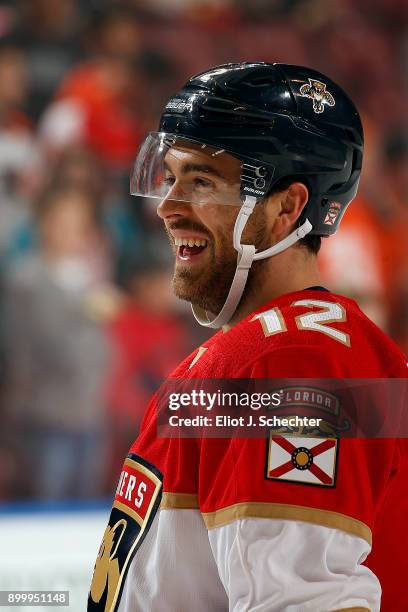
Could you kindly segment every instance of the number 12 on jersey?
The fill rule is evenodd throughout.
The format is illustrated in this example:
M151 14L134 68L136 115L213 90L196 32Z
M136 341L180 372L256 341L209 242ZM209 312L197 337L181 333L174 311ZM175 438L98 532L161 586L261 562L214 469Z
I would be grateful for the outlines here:
M350 335L330 325L334 323L346 321L346 312L343 306L337 303L311 299L304 299L293 302L291 306L299 307L302 306L311 309L310 311L295 317L295 322L299 330L311 330L326 334L333 339L349 347L350 347ZM277 306L269 310L258 314L253 317L252 321L259 319L266 337L287 331L287 327L282 312Z

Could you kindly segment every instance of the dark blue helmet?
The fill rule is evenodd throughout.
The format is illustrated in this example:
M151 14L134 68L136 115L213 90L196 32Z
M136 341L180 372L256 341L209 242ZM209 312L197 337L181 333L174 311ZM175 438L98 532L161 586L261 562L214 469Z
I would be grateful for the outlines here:
M363 131L358 111L346 93L329 78L314 70L294 65L253 62L221 65L192 77L179 92L170 99L161 118L159 131L216 147L234 155L242 161L241 195L253 195L261 200L282 178L302 179L309 187L309 200L298 223L308 218L313 227L311 234L327 236L335 232L346 208L356 194L362 165Z

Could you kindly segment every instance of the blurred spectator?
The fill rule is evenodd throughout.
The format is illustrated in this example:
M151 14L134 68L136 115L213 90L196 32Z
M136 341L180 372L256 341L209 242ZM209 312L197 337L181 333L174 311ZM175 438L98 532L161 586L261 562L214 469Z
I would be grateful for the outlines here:
M308 3L303 0L241 0L239 3L241 9L246 17L255 21L262 21L266 19L273 19L279 17L289 17L301 4L301 6Z
M169 99L174 92L174 84L178 79L178 73L179 63L174 61L167 52L167 49L165 53L160 49L151 46L143 48L138 59L138 64L142 77L146 93L148 92L149 100L149 104L143 108L143 117L147 132L150 129L157 130L158 118L161 114L163 100Z
M26 51L28 59L28 66L30 97L30 104L29 109L31 117L35 120L39 118L68 69L79 57L79 38L81 30L81 16L77 0L17 0L15 5L17 25L13 33L21 48Z
M23 440L19 440L11 431L7 434L3 433L0 437L0 502L4 502L12 499L23 499L33 494L33 483L29 476L29 463L25 460L28 458L24 456L24 445ZM6 429L3 418L3 425L2 430Z
M225 22L237 23L241 15L241 6L239 6L232 0L189 0L188 3L183 0L168 0L165 3L160 0L142 0L141 4L150 12L154 12L158 15L167 20L172 20L176 19L192 23L198 23L202 26L211 26L217 29L222 28Z
M389 205L388 216L383 225L386 229L387 242L386 246L387 254L386 260L391 282L388 287L388 298L391 308L392 315L390 319L390 331L408 354L408 242L407 237L408 229L408 135L403 126L399 131L391 133L386 137L383 146L383 154L382 158L388 189L387 198Z
M102 389L108 353L103 331L97 317L108 312L112 301L109 296L102 301L103 288L108 279L107 250L98 219L98 209L93 199L85 192L70 189L53 191L44 195L37 209L40 238L39 250L19 263L9 274L5 285L4 330L8 361L8 379L5 401L6 412L17 428L18 436L24 436L36 494L40 498L89 497L101 494L104 465L104 427Z
M356 300L363 311L378 325L383 329L387 330L388 324L388 313L386 295L386 273L384 268L383 259L381 227L368 203L360 196L354 200L344 217L336 235L322 241L322 247L319 257L319 264L324 284L333 291L344 294Z
M106 173L106 166L96 154L82 145L72 145L64 148L60 153L54 157L54 167L49 173L51 180L51 185L55 187L71 187L88 190L98 202L105 227L113 244L115 250L114 254L118 257L129 250L129 244L133 250L136 245L142 243L142 229L144 210L136 210L141 207L134 206L134 202L127 193L128 187L128 180L125 187L120 183L110 181Z
M113 362L107 386L110 442L112 451L111 456L111 482L116 481L121 462L138 430L148 401L151 395L182 359L194 348L188 327L175 308L176 303L170 287L170 274L169 265L159 257L156 250L146 243L144 259L140 259L140 254L136 253L136 257L126 259L120 263L118 272L120 285L125 289L126 297L121 308L110 322L108 328L109 337L112 344Z
M72 144L66 147L49 159L47 167L44 158L37 157L37 163L29 167L26 183L29 183L33 193L56 189L75 189L87 191L98 204L102 221L113 247L112 256L115 259L128 250L129 245L141 244L145 213L144 209L140 206L130 206L134 203L120 182L110 181L105 171L104 165L94 153L84 146ZM7 264L30 252L38 242L37 228L32 219L32 215L27 212L23 218L19 217L7 234L7 248L3 258Z
M142 135L143 127L142 117L139 110L141 101L139 95L141 91L145 94L145 89L142 85L140 72L137 68L137 60L141 47L141 38L139 25L132 11L119 5L98 16L93 28L94 58L75 67L65 78L57 93L55 102L47 110L41 126L41 136L47 148L57 151L68 144L75 143L84 143L99 155L113 173L127 173ZM142 102L146 103L145 95Z
M16 226L24 216L23 185L23 177L32 161L34 150L33 126L23 111L26 100L27 87L26 78L26 59L24 54L13 42L5 41L0 46L0 200L0 255L2 255Z
M104 176L104 167L100 160L94 153L84 146L74 144L61 150L59 155L55 155L53 159L53 167L48 170L47 176L50 188L74 188L86 191L93 195L96 201L100 202L106 195L105 190L108 186Z

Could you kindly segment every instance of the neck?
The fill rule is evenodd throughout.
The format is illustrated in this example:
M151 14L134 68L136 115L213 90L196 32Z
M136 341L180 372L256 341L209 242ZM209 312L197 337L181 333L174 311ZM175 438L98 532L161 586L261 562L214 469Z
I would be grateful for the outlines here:
M232 318L222 329L226 332L251 313L272 299L284 294L302 290L308 287L321 284L317 263L317 257L299 245L295 245L285 251L268 259L253 263L245 290L238 307Z

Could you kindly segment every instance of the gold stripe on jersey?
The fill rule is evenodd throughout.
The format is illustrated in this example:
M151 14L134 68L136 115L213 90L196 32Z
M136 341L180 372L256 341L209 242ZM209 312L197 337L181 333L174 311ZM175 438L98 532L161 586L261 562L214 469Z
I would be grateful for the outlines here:
M134 510L128 507L127 505L117 501L115 501L114 500L113 507L118 509L119 510L132 517L138 524L141 528L143 525L143 520L141 516Z
M164 492L162 496L161 509L198 509L198 497L196 494L184 493L176 493Z
M302 521L340 530L365 539L371 546L372 538L372 534L370 528L362 522L356 519L337 512L295 505L260 502L241 502L212 512L202 513L207 529L211 529L223 526L237 520L245 518L268 518L286 520L293 520Z
M149 478L154 483L157 488L161 483L160 479L153 473L142 464L134 460L127 456L123 464L135 469L143 474ZM147 512L151 511L149 509Z
M334 610L331 612L370 612L370 610L369 608L361 607L351 607L353 608L339 609Z

